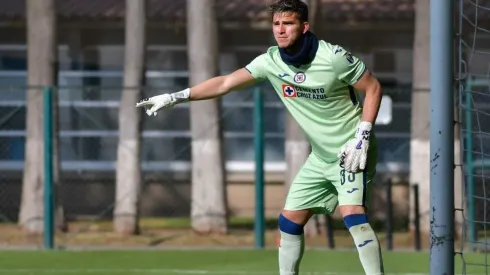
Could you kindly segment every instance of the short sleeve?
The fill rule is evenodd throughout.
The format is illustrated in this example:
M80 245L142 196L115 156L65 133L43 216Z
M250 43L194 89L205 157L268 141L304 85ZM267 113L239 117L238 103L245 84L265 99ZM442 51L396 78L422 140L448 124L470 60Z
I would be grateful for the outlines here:
M350 85L354 85L361 78L365 71L366 67L364 63L359 59L346 50L339 46L334 46L333 51L332 65L338 79Z
M267 79L267 75L266 70L267 66L266 65L266 54L263 54L258 56L254 59L247 65L245 67L246 70L250 72L250 73L255 79L259 80L263 80Z

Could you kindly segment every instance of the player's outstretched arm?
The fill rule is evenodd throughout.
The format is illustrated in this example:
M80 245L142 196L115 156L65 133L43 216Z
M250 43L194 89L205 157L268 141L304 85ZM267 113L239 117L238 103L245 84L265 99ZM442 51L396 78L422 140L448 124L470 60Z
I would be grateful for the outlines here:
M255 79L245 68L241 68L228 75L220 76L212 78L194 86L195 87L190 88L190 95L189 99L193 101L196 100L203 100L215 98L226 94L234 90L238 90L246 87L255 83Z
M168 94L168 93L144 99L137 103L135 107L144 107L149 116L154 115L156 116L158 110L162 108L168 108L180 103L191 101L210 99L225 95L231 91L244 88L255 83L255 78L246 69L242 68L237 70L230 74L216 77L209 79L194 86L178 92Z

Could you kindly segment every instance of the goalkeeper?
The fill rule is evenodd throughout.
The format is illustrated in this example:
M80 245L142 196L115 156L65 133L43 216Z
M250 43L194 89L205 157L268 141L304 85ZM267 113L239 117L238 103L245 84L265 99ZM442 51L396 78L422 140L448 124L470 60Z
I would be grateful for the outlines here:
M382 96L382 92L379 82L367 69L363 62L341 47L318 39L309 29L307 5L299 0L280 0L270 7L272 19L272 30L278 46L270 47L267 52L257 57L246 66L230 74L212 78L195 86L175 93L158 95L141 101L136 106L144 106L148 115L156 115L159 109L190 101L211 99L262 81L268 80L288 110L304 131L312 147L312 151L304 165L295 178L288 193L284 208L279 217L280 242L279 247L279 269L281 275L299 274L299 267L304 249L304 226L313 214L332 214L338 206L346 227L351 234L359 254L360 261L366 274L384 274L380 245L376 235L368 221L367 211L377 159L376 142L372 128L377 116ZM364 106L362 106L355 90L365 92Z

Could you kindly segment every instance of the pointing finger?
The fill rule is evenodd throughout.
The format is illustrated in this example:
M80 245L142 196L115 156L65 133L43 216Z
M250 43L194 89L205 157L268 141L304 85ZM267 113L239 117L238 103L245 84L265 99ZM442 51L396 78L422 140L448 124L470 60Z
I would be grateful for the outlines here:
M147 105L151 105L154 103L149 99L144 99L140 101L136 104L136 107L147 106Z

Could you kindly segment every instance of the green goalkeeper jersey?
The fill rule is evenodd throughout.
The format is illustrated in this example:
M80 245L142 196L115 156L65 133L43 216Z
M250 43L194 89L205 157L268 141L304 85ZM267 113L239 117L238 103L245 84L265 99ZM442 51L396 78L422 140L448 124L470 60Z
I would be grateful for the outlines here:
M283 62L277 46L270 47L267 52L257 57L245 67L256 80L269 80L282 101L291 114L299 124L305 133L314 153L326 162L333 162L337 160L337 155L343 145L354 136L357 126L361 119L362 113L362 107L357 94L352 87L361 77L367 68L364 63L341 47L320 40L316 56L310 64L297 68Z

